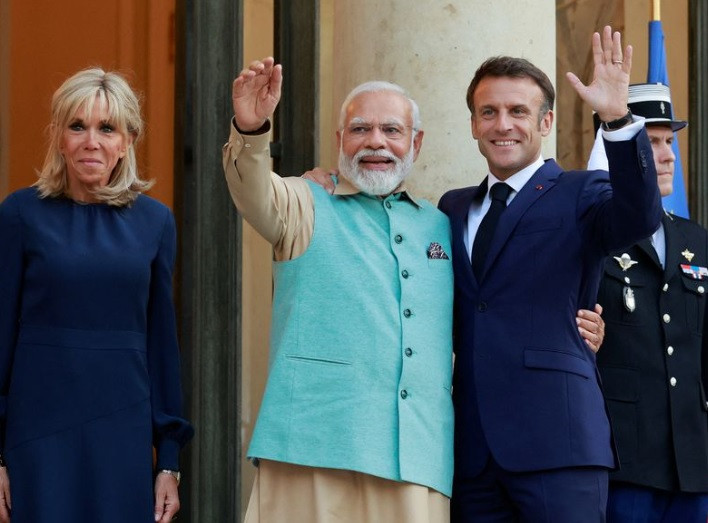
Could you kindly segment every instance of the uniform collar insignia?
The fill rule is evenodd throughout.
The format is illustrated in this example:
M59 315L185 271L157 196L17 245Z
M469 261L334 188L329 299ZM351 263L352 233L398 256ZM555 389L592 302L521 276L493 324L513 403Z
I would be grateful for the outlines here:
M632 260L629 254L623 253L620 257L615 256L614 258L622 269L624 271L626 271L634 265L639 262Z

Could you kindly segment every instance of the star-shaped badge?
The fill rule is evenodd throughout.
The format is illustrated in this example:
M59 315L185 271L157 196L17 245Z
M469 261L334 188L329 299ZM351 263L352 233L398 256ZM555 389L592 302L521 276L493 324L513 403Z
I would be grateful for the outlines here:
M686 258L688 262L691 262L694 256L694 253L693 253L686 248L681 254Z
M629 254L624 253L619 257L615 256L614 258L622 269L624 271L626 271L634 265L639 262L632 260Z

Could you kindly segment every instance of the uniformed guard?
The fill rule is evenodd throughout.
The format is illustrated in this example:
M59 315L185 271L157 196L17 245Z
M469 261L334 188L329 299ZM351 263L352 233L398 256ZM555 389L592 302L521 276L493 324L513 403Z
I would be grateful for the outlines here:
M608 257L598 299L606 322L605 340L598 354L598 362L620 460L620 470L611 474L607 519L609 523L634 521L705 523L708 513L708 404L706 400L708 341L705 334L707 316L705 291L708 286L708 231L696 223L667 212L658 230L650 237L627 249ZM685 127L687 122L673 119L669 88L661 84L638 84L629 87L629 107L633 114L645 117L654 155L661 196L672 193L675 155L672 149L675 132ZM603 168L600 144L596 143L589 167Z

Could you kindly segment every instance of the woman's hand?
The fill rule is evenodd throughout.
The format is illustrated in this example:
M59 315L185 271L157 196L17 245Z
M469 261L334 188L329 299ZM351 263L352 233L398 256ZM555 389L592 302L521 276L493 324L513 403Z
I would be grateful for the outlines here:
M10 521L11 502L10 489L10 483L7 468L3 465L0 469L0 523L9 523Z
M580 334L590 349L595 353L597 353L604 339L605 323L601 316L602 310L602 306L596 303L594 311L582 309L578 311L576 320Z
M178 491L178 481L173 475L162 472L156 476L155 483L155 503L154 518L156 522L163 523L169 523L175 516L179 510L180 506Z

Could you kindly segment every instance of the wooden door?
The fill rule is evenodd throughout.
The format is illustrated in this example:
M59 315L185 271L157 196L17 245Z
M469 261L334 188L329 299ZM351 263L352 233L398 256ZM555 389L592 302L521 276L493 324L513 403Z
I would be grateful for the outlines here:
M174 0L73 0L62 2L50 0L0 0L0 199L13 190L32 184L36 179L36 170L41 167L46 149L46 132L52 93L68 76L83 68L97 66L123 73L143 98L143 116L146 121L146 139L138 148L139 163L143 177L157 179L151 194L171 206L173 201L174 41Z

